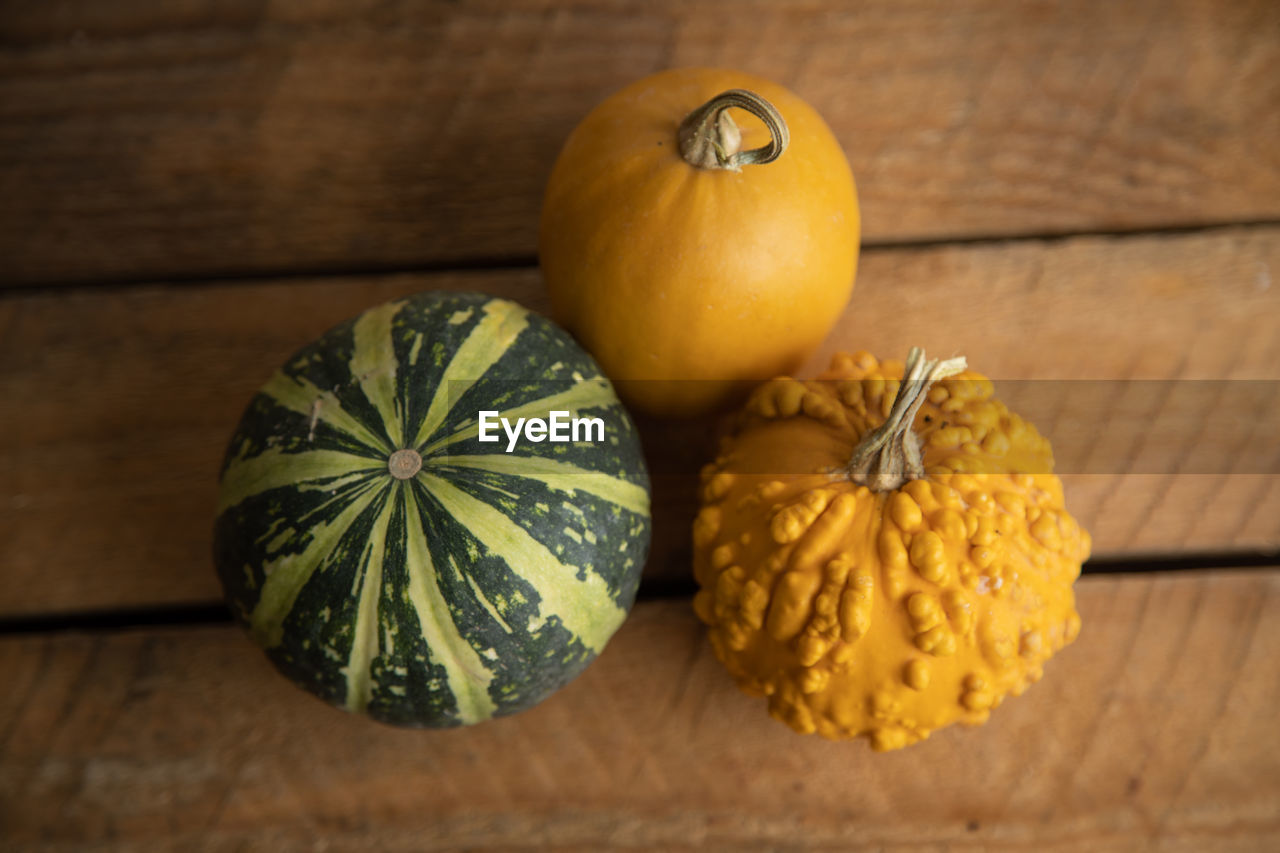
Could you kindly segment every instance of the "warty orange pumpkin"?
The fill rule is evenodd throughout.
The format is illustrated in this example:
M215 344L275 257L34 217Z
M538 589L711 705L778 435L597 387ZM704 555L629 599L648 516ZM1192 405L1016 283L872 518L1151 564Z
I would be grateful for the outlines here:
M702 471L702 506L694 525L695 610L709 628L714 651L746 692L767 696L770 713L799 731L839 739L866 735L878 751L906 746L951 723L980 724L1003 699L1040 679L1045 661L1076 637L1080 627L1071 587L1090 548L1090 537L1066 511L1049 443L995 398L991 381L964 368L964 361L928 362L914 349L906 364L881 363L867 353L839 355L819 381L779 378L755 390L715 462Z
M817 112L789 90L757 77L725 70L687 69L663 72L638 81L600 103L571 133L551 173L541 213L539 255L555 318L576 335L614 381L626 403L658 415L694 415L722 407L760 381L796 368L827 334L850 297L858 255L860 220L853 177L840 145Z

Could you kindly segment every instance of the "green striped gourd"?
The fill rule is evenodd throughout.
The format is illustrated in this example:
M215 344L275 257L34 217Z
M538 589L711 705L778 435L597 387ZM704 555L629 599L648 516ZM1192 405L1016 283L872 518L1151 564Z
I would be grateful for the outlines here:
M509 301L473 294L429 293L374 308L331 331L293 356L254 397L230 443L224 463L214 541L215 563L232 609L282 673L327 701L396 725L466 725L530 707L572 679L601 651L632 605L649 542L649 485L636 430L598 366L561 328ZM511 421L563 411L604 421L604 441L509 443L479 441L478 411L496 410Z

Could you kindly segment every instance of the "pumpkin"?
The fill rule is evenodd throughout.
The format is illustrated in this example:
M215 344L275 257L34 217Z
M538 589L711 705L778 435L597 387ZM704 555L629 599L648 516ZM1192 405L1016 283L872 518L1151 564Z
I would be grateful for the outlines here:
M863 353L836 356L829 371L814 382L781 377L754 391L716 461L702 471L701 507L694 524L697 615L708 625L713 650L745 691L768 697L769 712L798 731L838 739L867 736L876 751L903 747L952 722L979 724L1009 694L1017 695L1042 676L1044 663L1080 631L1071 587L1090 548L1090 537L1066 511L1047 440L993 396L993 384L958 361L928 362L914 349L904 367Z
M757 382L796 368L828 333L852 293L858 252L860 217L852 174L839 143L814 109L788 90L765 80L729 70L671 70L639 80L599 104L569 135L550 176L541 213L539 259L553 305L553 315L584 343L631 405L651 414L684 416L708 412L741 397Z
M531 707L573 678L598 654L632 605L650 537L648 480L635 428L595 363L561 328L511 302L476 294L429 293L372 308L298 351L255 395L230 442L222 474L214 541L215 563L232 610L284 675L330 703L394 724L441 727L472 723ZM492 442L477 417L481 411L496 411L513 423L559 411L602 422L571 441Z

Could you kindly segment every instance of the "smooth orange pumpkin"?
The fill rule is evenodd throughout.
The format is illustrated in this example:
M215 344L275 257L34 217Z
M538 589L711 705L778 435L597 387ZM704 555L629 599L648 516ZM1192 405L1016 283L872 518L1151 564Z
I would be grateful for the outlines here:
M782 86L739 72L703 69L666 71L638 81L600 103L570 135L552 172L542 209L539 254L555 317L577 336L615 382L626 402L653 415L695 415L725 406L757 382L794 369L828 333L852 293L858 253L860 221L853 176L839 143L814 109Z

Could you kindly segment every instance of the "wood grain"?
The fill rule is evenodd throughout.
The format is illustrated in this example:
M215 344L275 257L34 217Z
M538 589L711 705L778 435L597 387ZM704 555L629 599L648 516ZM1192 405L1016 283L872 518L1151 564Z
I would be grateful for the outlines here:
M231 627L0 639L8 687L0 697L0 844L31 851L89 850L286 851L325 849L819 850L1262 851L1280 846L1280 751L1274 739L1275 708L1280 701L1280 570L1237 573L1085 579L1077 586L1084 627L1079 640L1048 665L1044 681L999 708L985 727L942 730L917 747L876 755L862 742L834 743L796 735L766 715L762 701L739 693L712 655L687 600L641 603L598 661L579 679L536 709L464 731L396 731L327 707L286 683L238 630Z
M251 394L292 351L330 326L378 302L427 288L476 289L516 299L538 311L548 307L538 277L531 270L486 273L390 276L199 286L59 290L11 294L0 301L0 398L15 403L0 407L0 542L9 582L0 587L0 616L211 601L220 595L210 566L209 541L218 469L226 440ZM1029 380L1052 392L1058 379L1270 380L1280 379L1280 291L1268 286L1270 269L1280 269L1280 228L1253 228L1171 237L1098 239L873 251L865 257L853 301L827 345L807 370L814 373L832 350L862 348L899 358L916 342L939 354L961 353L996 380ZM1095 555L1166 554L1280 547L1280 487L1274 466L1252 452L1276 441L1276 406L1259 418L1254 442L1231 448L1217 474L1164 468L1172 457L1134 447L1135 469L1067 474L1069 508L1094 532ZM696 472L713 454L714 423L641 423L654 481L655 540L646 579L687 583ZM1048 436L1080 422L1055 409L1052 394L1035 421ZM1215 427L1211 411L1185 431L1192 438ZM1138 321L1156 305L1159 322ZM1160 416L1160 409L1137 409L1138 416Z
M1062 242L1019 241L967 248L957 247L874 253L864 261L855 294L837 328L803 370L810 376L822 371L834 352L858 348L903 360L910 345L921 345L936 356L966 355L971 366L1000 383L997 391L1054 441L1057 468L1068 490L1068 507L1094 535L1095 555L1147 555L1238 547L1280 549L1280 362L1280 295L1272 285L1280 264L1280 229L1231 229L1195 236L1076 239Z
M279 4L69 0L55 4L7 2L0 25L0 279L11 282L165 279L255 273L433 267L478 259L532 257L542 188L560 145L574 124L601 98L637 77L668 67L715 64L761 74L794 88L827 118L848 154L860 185L866 238L874 243L1160 227L1280 219L1280 7L1265 0L1162 0L1002 3L991 0L872 0L854 5L826 0L780 6L763 2L469 2L373 0Z

